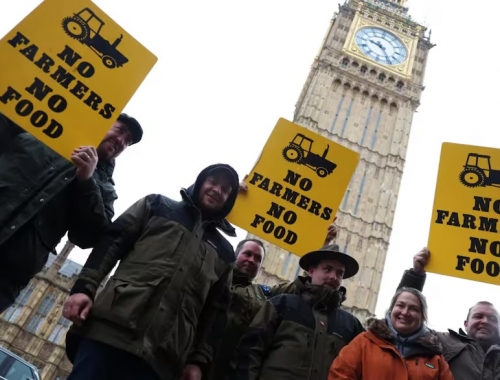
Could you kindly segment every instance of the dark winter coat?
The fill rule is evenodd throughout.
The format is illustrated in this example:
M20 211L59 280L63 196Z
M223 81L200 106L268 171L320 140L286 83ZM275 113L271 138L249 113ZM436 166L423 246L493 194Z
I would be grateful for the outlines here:
M239 342L242 336L266 300L266 297L260 285L253 284L246 274L239 272L237 268L234 268L231 290L231 302L228 315L228 323L220 345L211 364L207 379L212 380L234 380L234 363L236 359L236 350Z
M284 293L269 299L259 311L241 340L237 355L237 373L235 379L240 380L326 380L331 363L343 347L364 330L357 318L340 308L342 293L327 288L304 283L298 278L294 283L297 294Z
M204 217L197 203L199 189L214 165L201 172L195 184L188 189L181 191L182 201L178 202L161 195L149 195L134 204L116 220L91 253L70 294L85 293L93 299L100 283L120 260L116 271L96 298L90 315L81 328L73 325L67 337L67 355L71 360L74 354L76 335L99 341L143 358L158 374L161 379L175 379L186 363L195 363L205 370L225 330L230 299L230 287L235 256L233 248L217 229L235 237L235 230L224 218L232 209L238 190L238 178L233 169L229 167L235 177L233 190L218 218Z
M8 119L0 113L0 268L2 278L9 277L11 273L15 273L11 280L23 286L39 271L43 268L49 252L53 250L68 231L70 241L82 248L89 248L94 245L100 233L109 225L114 214L113 205L117 198L112 177L115 162L99 162L92 178L86 181L75 180L76 169L74 165ZM32 246L25 247L27 232L32 235ZM22 242L23 250L17 249Z

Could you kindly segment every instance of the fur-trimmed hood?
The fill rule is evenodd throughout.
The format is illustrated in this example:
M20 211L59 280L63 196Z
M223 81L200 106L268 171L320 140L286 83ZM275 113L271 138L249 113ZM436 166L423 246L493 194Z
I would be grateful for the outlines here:
M442 354L442 347L435 332L428 330L412 342L412 346L409 354L404 356L422 355L425 354L431 355ZM367 320L368 330L381 339L386 341L397 346L398 340L389 327L385 319L379 319L371 318Z

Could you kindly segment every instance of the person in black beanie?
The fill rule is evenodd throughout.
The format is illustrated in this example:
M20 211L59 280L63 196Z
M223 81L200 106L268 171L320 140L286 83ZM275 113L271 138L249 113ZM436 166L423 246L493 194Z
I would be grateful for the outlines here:
M230 299L230 287L235 256L233 248L218 230L235 237L235 229L224 219L233 208L238 192L239 177L235 170L227 164L216 164L204 169L190 188L181 190L182 201L178 202L161 195L149 195L134 204L114 222L92 251L64 306L63 316L74 322L66 337L66 353L74 366L68 380L91 379L95 380L108 379L174 380L182 376L190 380L199 380L209 364L225 330ZM119 261L120 262L114 274L96 298L98 286ZM184 365L189 365L189 373L182 375Z

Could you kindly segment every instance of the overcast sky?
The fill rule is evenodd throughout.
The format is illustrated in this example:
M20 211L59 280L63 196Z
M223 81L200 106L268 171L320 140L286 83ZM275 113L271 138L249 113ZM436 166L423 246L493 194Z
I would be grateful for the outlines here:
M213 0L168 1L162 0L125 1L121 0L95 0L96 4L157 56L158 62L125 110L140 121L145 130L142 142L126 151L118 160L114 177L119 198L115 204L116 216L137 200L150 193L161 193L179 200L179 187L191 185L200 170L210 164L219 162L230 163L242 176L250 170L279 116L292 120L295 104L338 4L330 0L257 0L247 1ZM414 119L406 164L377 310L381 316L389 303L403 270L412 266L412 255L427 243L441 143L445 141L495 147L498 136L498 94L493 91L500 85L497 59L492 59L497 42L493 34L500 8L497 1L413 0L409 3L412 17L432 29L432 40L437 46L430 51L422 103ZM429 302L431 327L441 329L461 327L469 306L477 301L486 300L499 304L497 286L429 274L425 290ZM4 35L42 0L22 0L3 4L0 14L0 35ZM75 249L69 258L83 264L89 252ZM238 239L232 239L232 244L245 237L246 233L238 229Z

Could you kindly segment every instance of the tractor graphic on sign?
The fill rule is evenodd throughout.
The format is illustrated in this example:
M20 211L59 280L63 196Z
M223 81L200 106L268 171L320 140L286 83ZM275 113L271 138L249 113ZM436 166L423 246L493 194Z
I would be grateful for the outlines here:
M70 17L65 17L62 22L62 27L66 34L86 45L96 54L100 57L103 63L107 68L112 69L118 67L122 67L128 60L117 48L123 37L123 34L112 43L101 36L101 30L105 24L89 7L84 9Z
M472 188L483 186L491 186L500 187L500 170L491 169L491 156L474 153L469 153L463 170L459 175L460 182L465 186Z
M328 144L322 155L314 153L312 149L314 141L299 132L290 143L282 151L283 158L290 163L297 163L306 166L316 172L319 177L323 178L332 173L336 169L337 165L326 158L329 150L329 146Z

